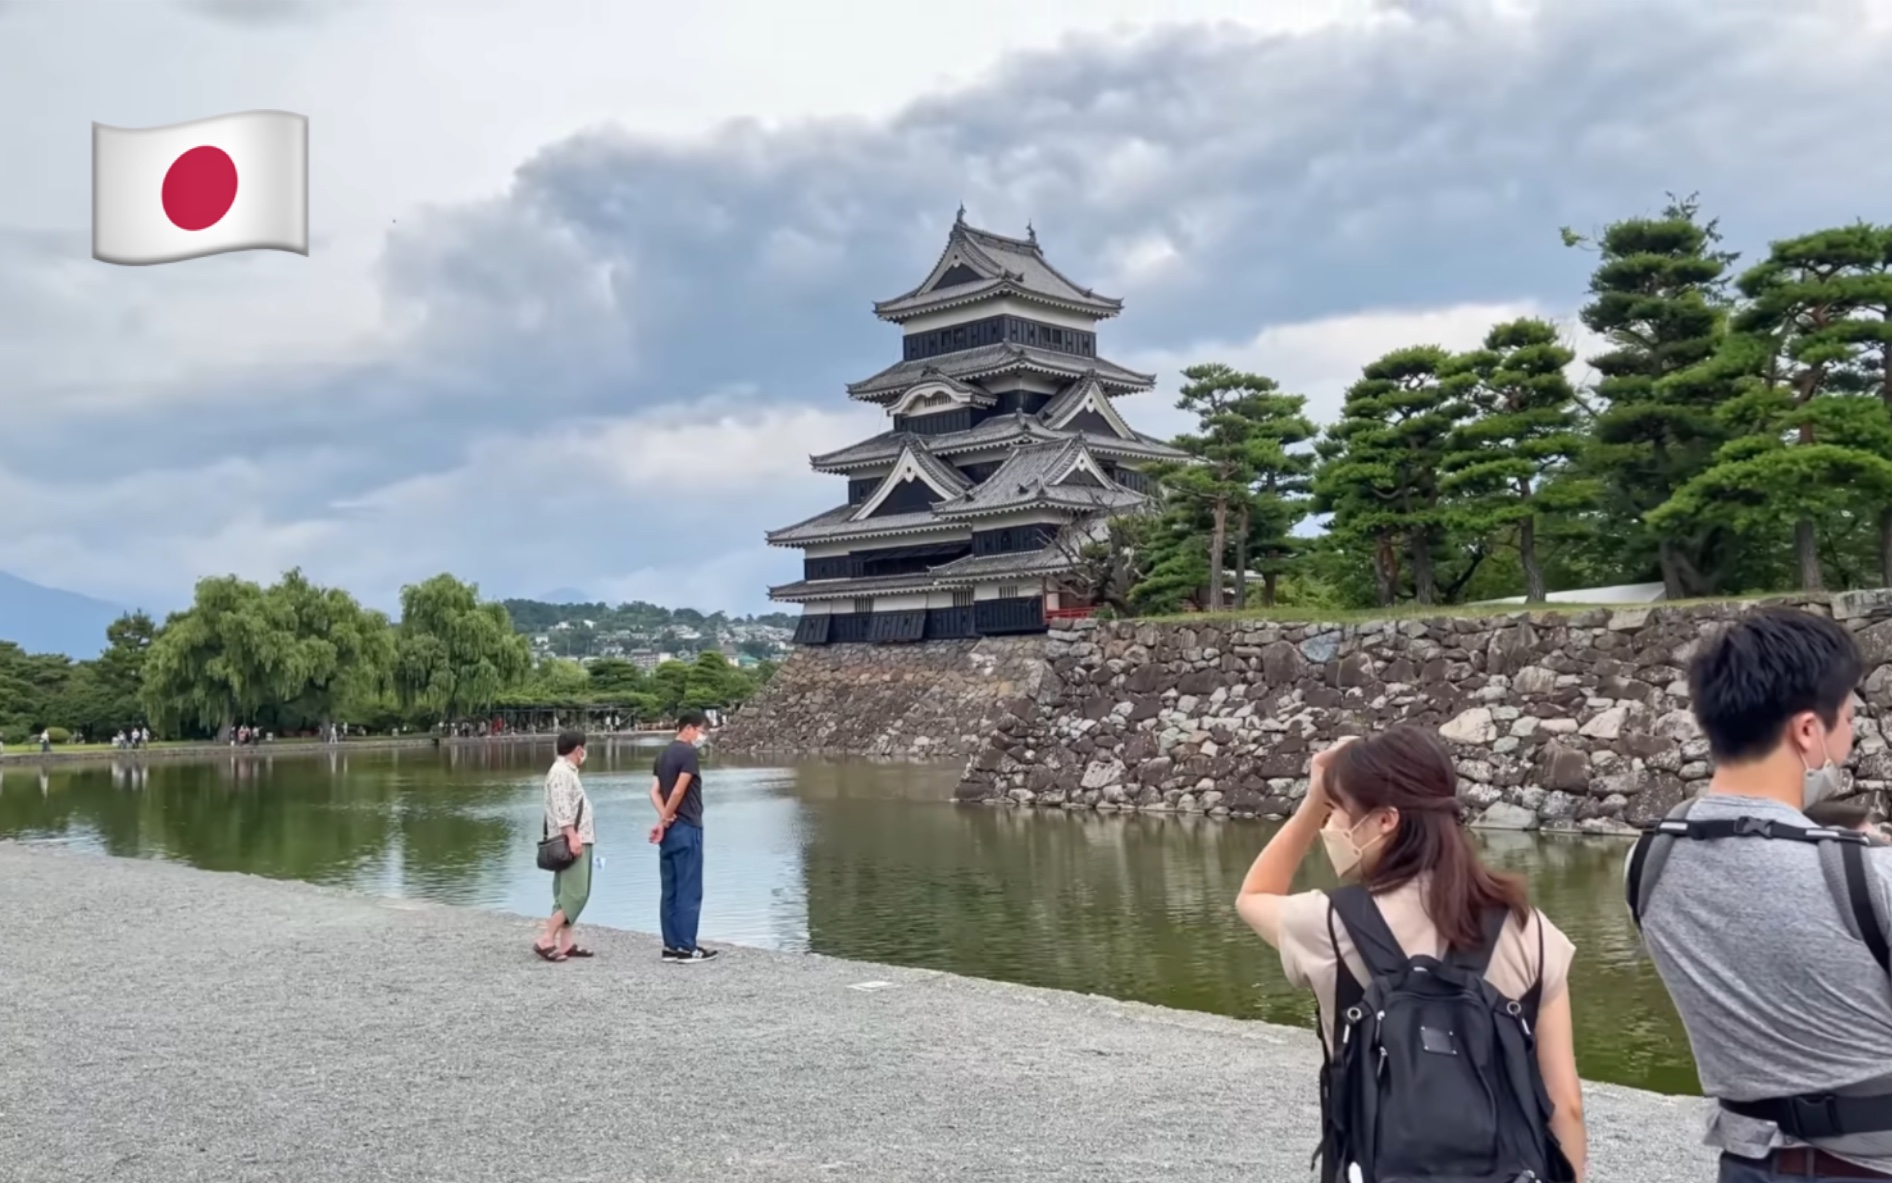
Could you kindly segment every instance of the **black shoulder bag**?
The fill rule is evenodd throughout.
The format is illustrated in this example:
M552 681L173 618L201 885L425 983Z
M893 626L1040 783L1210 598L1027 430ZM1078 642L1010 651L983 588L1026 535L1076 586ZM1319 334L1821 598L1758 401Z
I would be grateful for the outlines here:
M579 852L574 850L563 834L551 835L548 820L542 823L544 835L537 848L537 866L542 870L557 873L569 868L578 860ZM582 797L573 828L580 828L584 816L585 802Z

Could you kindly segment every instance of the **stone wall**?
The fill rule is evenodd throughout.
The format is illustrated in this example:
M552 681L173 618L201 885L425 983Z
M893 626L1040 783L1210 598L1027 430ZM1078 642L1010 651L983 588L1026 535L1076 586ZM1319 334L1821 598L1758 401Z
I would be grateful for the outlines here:
M1702 635L1749 607L1720 604L1313 625L1244 621L1202 625L1079 621L1050 634L1051 672L1037 693L1007 700L988 744L971 759L957 794L960 800L1069 808L1194 812L1242 817L1286 815L1305 791L1310 754L1345 734L1369 734L1399 721L1437 727L1456 753L1461 793L1479 824L1497 828L1622 832L1659 817L1708 781L1707 747L1690 716L1684 666ZM1892 760L1879 723L1892 689L1892 591L1770 601L1833 615L1858 632L1870 669L1858 711L1857 788L1881 791L1892 778Z
M775 753L886 758L917 761L963 760L977 752L994 732L998 704L1017 697L1036 699L1048 670L1046 636L1032 636L895 645L848 644L796 650L760 694L733 717L714 739L716 751L747 756Z

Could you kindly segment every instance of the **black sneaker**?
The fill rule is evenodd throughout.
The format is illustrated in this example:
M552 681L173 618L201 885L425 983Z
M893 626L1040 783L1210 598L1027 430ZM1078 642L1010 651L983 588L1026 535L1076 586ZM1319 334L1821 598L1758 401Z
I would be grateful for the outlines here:
M699 947L692 950L677 953L672 960L680 964L700 963L718 957L718 951Z
M662 949L661 958L662 962L678 962L686 959L689 955L684 951L666 947Z

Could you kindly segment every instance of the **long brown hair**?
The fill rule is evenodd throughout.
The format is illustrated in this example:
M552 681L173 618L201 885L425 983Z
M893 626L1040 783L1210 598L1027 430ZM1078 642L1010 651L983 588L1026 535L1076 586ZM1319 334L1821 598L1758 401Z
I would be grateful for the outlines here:
M1493 905L1503 905L1524 925L1531 912L1523 880L1483 867L1461 822L1462 808L1456 794L1456 773L1448 751L1432 732L1411 726L1396 726L1374 737L1350 743L1336 754L1330 773L1330 789L1355 823L1378 809L1396 809L1399 821L1378 857L1364 873L1363 884L1376 895L1426 876L1424 907L1449 949L1474 949L1482 943L1482 918Z

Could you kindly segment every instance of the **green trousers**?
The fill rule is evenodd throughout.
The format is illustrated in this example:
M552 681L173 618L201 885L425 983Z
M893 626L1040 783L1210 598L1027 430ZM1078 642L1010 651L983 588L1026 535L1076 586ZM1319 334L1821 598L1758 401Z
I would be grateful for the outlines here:
M581 856L569 867L553 875L553 895L556 909L562 912L567 925L576 923L587 903L590 895L593 854L592 846L586 845Z

